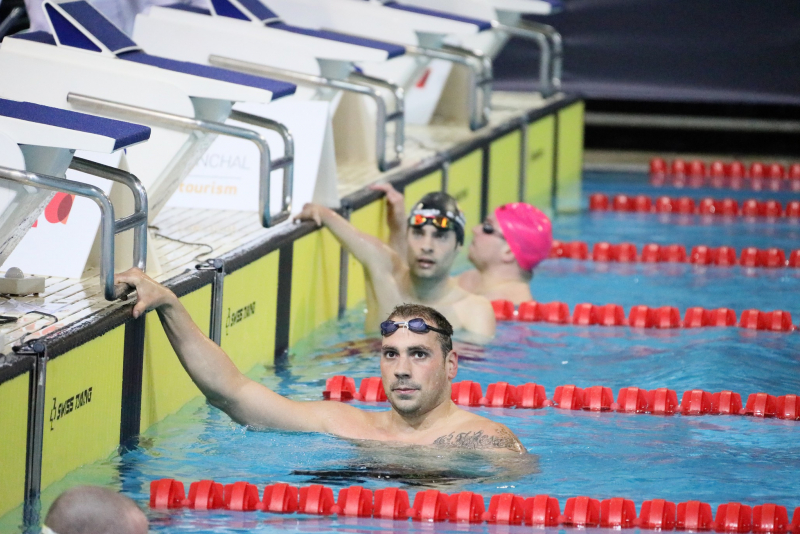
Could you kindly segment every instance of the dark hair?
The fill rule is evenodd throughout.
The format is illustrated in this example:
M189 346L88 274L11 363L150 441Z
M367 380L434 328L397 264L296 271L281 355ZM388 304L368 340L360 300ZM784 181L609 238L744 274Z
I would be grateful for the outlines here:
M439 312L433 308L419 304L404 303L396 306L391 313L388 320L420 318L432 326L444 330L446 334L437 333L437 335L444 357L452 350L452 340L453 328L449 321Z
M449 217L453 223L452 230L455 232L458 245L463 245L464 243L466 220L464 214L460 209L456 199L452 196L444 192L437 191L425 194L412 208L411 213L412 217L416 211L433 210L437 210L440 214Z

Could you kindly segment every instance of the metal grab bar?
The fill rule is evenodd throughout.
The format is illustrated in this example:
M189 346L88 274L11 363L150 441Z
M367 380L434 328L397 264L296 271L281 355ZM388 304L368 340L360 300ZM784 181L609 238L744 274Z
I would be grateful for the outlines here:
M284 156L271 161L271 171L284 169L282 197L281 204L282 208L280 214L276 217L283 217L272 224L281 222L291 215L294 174L295 153L293 136L285 125L271 119L235 110L231 110L230 119L278 132L284 143ZM270 213L269 204L259 206L260 213ZM269 190L270 182L269 179L266 184L263 183L259 186ZM260 197L260 201L269 202L269 191L265 198Z
M560 34L554 27L544 24L520 19L516 25L503 24L497 21L492 22L493 28L507 33L511 36L536 41L540 49L540 85L543 96L547 97L560 90L563 58L563 42Z
M259 133L248 129L211 121L182 116L79 94L69 93L66 98L70 104L96 114L117 117L121 119L144 124L162 126L173 130L193 132L198 131L243 139L253 142L258 147L260 154L259 208L261 212L262 226L267 228L284 221L288 219L291 213L291 193L283 199L281 212L271 216L270 207L270 180L272 165L268 143Z
M382 172L399 166L403 149L404 131L404 121L403 90L395 85L385 81L364 76L362 78L366 83L369 78L369 83L389 89L396 98L396 112L388 114L386 103L380 92L366 84L297 72L242 60L214 55L210 55L208 60L211 65L237 71L286 81L300 85L329 88L359 94L370 98L376 103L377 109L376 132L376 156L378 167ZM387 161L386 154L387 135L386 130L388 122L396 122L394 137L394 146L395 158Z
M0 178L21 184L48 190L67 193L91 199L97 204L101 212L101 268L100 279L104 286L104 295L106 300L113 301L128 293L131 288L126 284L114 285L114 269L115 261L114 238L115 234L131 229L136 229L133 257L133 264L144 271L146 262L147 196L143 187L136 177L130 173L78 158L78 162L72 168L119 182L129 187L134 195L136 209L132 215L116 220L113 206L107 195L98 187L68 179L0 167Z
M467 104L470 116L470 129L474 131L487 125L490 119L493 76L493 69L491 59L483 53L461 47L446 44L439 49L415 46L407 46L407 53L414 55L419 55L435 59L439 59L460 64L468 68L470 73L470 85L469 98Z

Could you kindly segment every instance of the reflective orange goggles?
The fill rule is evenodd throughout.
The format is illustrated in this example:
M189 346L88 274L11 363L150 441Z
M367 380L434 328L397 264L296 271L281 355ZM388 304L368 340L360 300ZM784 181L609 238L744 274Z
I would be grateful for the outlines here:
M448 230L453 229L454 223L449 217L440 215L435 216L431 216L420 214L412 214L409 220L409 225L413 227L421 227L429 223L430 223L435 227L444 230Z

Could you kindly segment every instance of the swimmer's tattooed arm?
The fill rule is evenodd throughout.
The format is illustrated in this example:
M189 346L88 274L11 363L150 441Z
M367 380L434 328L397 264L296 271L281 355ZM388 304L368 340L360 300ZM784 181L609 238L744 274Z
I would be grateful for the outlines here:
M482 450L491 449L505 449L517 452L525 452L524 448L517 438L508 429L500 428L495 435L486 435L483 430L472 432L451 433L440 437L435 440L433 444L437 448Z

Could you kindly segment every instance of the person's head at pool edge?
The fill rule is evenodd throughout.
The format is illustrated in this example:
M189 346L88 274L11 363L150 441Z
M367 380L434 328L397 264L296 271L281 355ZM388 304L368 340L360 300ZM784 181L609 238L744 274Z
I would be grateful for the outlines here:
M411 274L418 279L439 279L449 276L450 270L464 242L465 219L455 199L446 193L440 192L433 192L425 195L416 203L409 214L407 234L407 260Z
M450 384L455 377L458 369L458 358L452 347L453 328L444 316L430 307L414 304L402 304L395 308L388 319L381 324L382 344L380 368L384 387L391 406L403 417L412 418L423 416L438 406L448 401L451 396Z
M552 227L550 219L541 211L532 205L524 203L511 203L499 207L489 214L483 222L473 228L473 239L468 250L469 259L479 271L484 272L493 270L498 271L505 270L509 276L517 274L520 280L529 282L533 275L533 270L540 262L548 257L552 244Z

